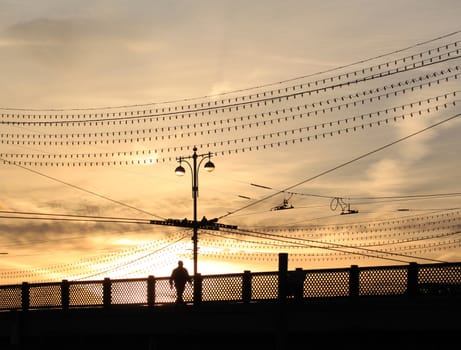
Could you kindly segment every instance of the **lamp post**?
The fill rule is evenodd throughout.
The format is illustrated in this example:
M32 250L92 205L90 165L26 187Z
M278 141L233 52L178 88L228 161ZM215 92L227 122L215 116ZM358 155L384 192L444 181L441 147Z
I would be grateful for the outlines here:
M208 159L204 166L205 170L209 172L213 171L215 167L211 160L212 154L210 152L203 154L197 154L197 149L194 145L192 156L181 157L177 158L179 165L175 170L176 175L180 176L184 175L186 171L182 165L183 162L187 164L190 168L192 173L192 186L193 208L193 234L192 238L193 244L193 254L194 272L194 276L197 276L198 238L197 206L198 188L198 172L201 165L204 159ZM187 160L188 159L192 159L192 164ZM197 163L197 158L201 158L199 162Z

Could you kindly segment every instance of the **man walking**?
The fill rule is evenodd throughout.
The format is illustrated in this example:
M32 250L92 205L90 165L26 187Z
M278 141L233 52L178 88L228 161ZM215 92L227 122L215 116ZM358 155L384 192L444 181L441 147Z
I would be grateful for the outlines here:
M176 289L177 298L176 303L180 304L184 304L183 295L185 287L187 282L191 283L192 279L189 274L187 269L183 267L183 261L180 260L177 267L173 270L169 280L170 288L173 288L173 282Z

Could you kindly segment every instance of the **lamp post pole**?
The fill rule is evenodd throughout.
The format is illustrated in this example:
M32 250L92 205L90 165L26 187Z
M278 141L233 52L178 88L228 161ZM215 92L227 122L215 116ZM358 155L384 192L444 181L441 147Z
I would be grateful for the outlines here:
M193 155L186 157L181 157L177 158L179 165L174 172L178 175L181 176L185 174L185 170L183 166L182 167L182 162L186 163L190 168L192 173L192 186L193 208L193 234L192 238L193 244L193 256L194 272L194 276L196 276L198 272L198 232L197 209L198 187L198 172L201 164L203 160L207 158L208 162L204 166L205 170L209 172L213 171L215 167L211 160L212 155L211 152L203 154L197 154L197 149L194 145L193 151ZM192 158L192 165L186 160ZM196 161L200 157L201 158L199 162Z
M192 186L193 204L193 234L192 238L193 244L193 266L194 276L196 276L198 271L198 233L197 210L198 185L198 183L197 156L198 158L196 151L196 147L193 148L194 152L192 156L193 160L193 174L192 172L193 180Z

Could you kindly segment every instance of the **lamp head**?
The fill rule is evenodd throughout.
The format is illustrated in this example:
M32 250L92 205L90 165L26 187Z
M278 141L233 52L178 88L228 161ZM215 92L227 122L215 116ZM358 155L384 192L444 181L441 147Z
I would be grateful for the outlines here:
M206 171L210 172L214 170L215 168L215 166L213 162L210 161L212 160L207 160L209 161L205 163L204 167Z
M181 165L179 165L175 170L175 174L179 176L183 176L185 174L185 170L183 166Z

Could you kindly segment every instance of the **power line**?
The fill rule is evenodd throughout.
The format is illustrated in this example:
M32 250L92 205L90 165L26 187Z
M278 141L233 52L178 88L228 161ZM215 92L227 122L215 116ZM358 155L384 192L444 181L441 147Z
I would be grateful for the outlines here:
M153 113L150 110L148 114L144 113L117 118L118 117L95 119L84 119L54 120L48 121L44 120L34 121L0 121L0 124L13 125L36 125L43 126L50 125L54 126L61 125L73 125L77 123L104 123L126 121L130 120L132 123L136 120L149 120L161 117L182 115L186 114L191 115L195 114L228 109L236 109L249 105L285 100L292 98L302 97L305 95L309 95L323 91L346 87L351 85L391 76L450 61L455 60L460 58L459 49L448 53L447 57L443 58L439 55L435 61L433 58L419 61L418 64L405 65L402 69L396 68L347 81L338 82L338 83L310 89L311 83L307 83L308 89L288 93L288 87L285 94L280 94L267 96L263 93L255 99L250 98L249 100L242 97L240 103L237 97L235 102L226 104L213 106L202 103L201 106L187 109L182 111L173 110L159 112ZM450 56L452 52L456 52L457 56ZM62 117L70 117L67 115L60 115ZM48 117L53 118L53 114ZM340 76L335 79L340 79Z
M399 49L386 53L368 58L360 60L354 62L311 74L296 77L266 84L264 84L247 88L233 90L218 94L205 95L203 96L184 99L172 100L160 102L154 102L142 104L137 104L113 106L78 108L55 108L43 109L21 108L1 107L2 110L27 111L34 111L38 112L51 111L49 112L58 111L81 111L113 109L144 107L162 104L168 104L180 102L184 102L202 99L215 98L221 96L259 89L267 87L279 85L323 74L332 72L368 62L399 53L440 40L459 34L461 30L451 32Z
M405 221L410 221L419 220L423 217L428 220L434 217L434 215L430 216L429 217L427 213L422 215L420 214L413 214L401 217L395 219L373 220L355 221L354 223L342 224L344 223L316 224L315 227L317 228L334 227L335 229L355 226L368 225L383 225L384 223L391 224L399 223ZM447 209L435 209L431 210L431 213L435 213L437 217L438 215L437 213L448 211L460 210L458 208L449 208ZM339 215L331 215L328 216L300 221L296 223L332 217L336 217ZM294 227L296 229L304 227L298 225ZM285 229L289 229L293 227L283 227ZM309 229L312 229L312 226L309 226Z
M341 198L351 200L376 200L389 199L393 200L416 199L437 198L452 197L461 196L461 192L438 193L432 194L420 194L410 195L388 196L381 196L363 197L347 195L340 196L336 195L326 195L307 193L290 191L278 190L273 188L269 186L252 183L248 183L249 185L269 190L277 191L275 192L280 193L286 193L286 194L302 196L323 198L330 199L337 198Z
M222 141L209 141L203 144L199 143L199 147L221 146L275 138L292 135L317 129L317 127L323 129L329 125L344 124L358 120L362 123L327 131L323 130L310 135L304 135L261 144L214 151L215 155L236 152L254 151L271 147L280 147L284 145L299 143L306 141L315 141L327 137L331 137L352 132L357 132L373 126L384 126L391 122L396 122L405 118L419 116L455 106L459 100L450 102L392 117L386 117L378 120L363 122L365 117L370 118L378 116L383 113L387 114L398 108L404 109L404 105L384 110L329 122L262 134L242 138L230 139ZM151 164L161 161L172 160L172 156L163 158L153 157L149 159L125 161L121 160L99 160L103 157L107 157L148 154L168 153L173 150L185 148L189 149L193 146L183 146L179 147L171 147L154 150L126 152L89 153L71 154L27 154L3 153L3 158L25 158L40 159L36 161L10 161L19 165L23 164L53 166L95 166ZM70 142L79 145L86 141L60 141L62 147ZM11 144L22 144L31 142L40 144L41 141L11 141ZM132 143L135 139L123 139L125 143ZM151 139L151 137L140 137L137 141ZM443 96L455 95L456 91ZM437 97L426 100L437 99ZM286 119L287 117L277 120Z
M22 217L18 216L14 216L0 215L0 218L7 219L13 219L32 220L36 220L59 221L65 221L84 222L107 223L119 223L142 224L149 224L149 222L147 221L121 220L98 219L71 218L56 218L46 217L46 218L38 216L39 217L27 216Z
M144 223L144 222L148 223L151 221L148 219L129 218L123 217L104 216L84 215L69 214L53 213L48 213L30 212L14 211L10 211L0 210L1 215L2 214L28 215L44 216L47 217L43 219L53 220L55 216L56 217L69 217L78 219L80 218L85 219L108 220L115 220L132 221L138 223ZM17 217L20 218L22 217Z
M52 180L73 188L90 194L104 199L112 202L129 208L161 219L166 219L159 216L130 205L110 198L106 196L97 193L83 188L61 180L51 176L29 168L4 159L0 158L0 160L11 165L13 165L22 169Z
M234 233L238 233L261 238L270 237L265 239L281 240L284 242L288 242L283 239L295 240L309 243L307 246L311 248L317 248L349 253L351 254L364 255L370 257L392 260L402 262L407 262L399 260L382 257L378 255L372 255L364 253L346 251L336 248L332 248L331 246L342 248L355 249L360 250L371 253L382 254L387 254L389 255L420 259L435 262L446 262L440 260L427 258L423 257L417 257L409 255L367 248L336 243L330 242L325 242L319 241L300 238L295 238L287 236L271 234L247 230L238 229L233 231L228 230L224 230L225 232ZM330 245L330 247L320 246L312 246L311 243L318 244ZM452 234L461 233L461 231L458 231Z
M219 217L219 219L232 215L235 213L257 204L273 197L276 195L289 190L305 183L313 180L346 166L354 162L392 146L424 132L442 124L452 120L461 116L461 113L459 113L427 127L399 139L366 153L359 156L339 165L307 179L295 184L275 193L230 212Z
M156 250L145 255L121 264L119 264L109 269L104 270L94 274L81 277L75 280L80 280L96 276L113 271L115 271L123 267L133 264L138 261L142 260L159 252L173 245L174 245L182 240L187 236L183 235L176 240Z

